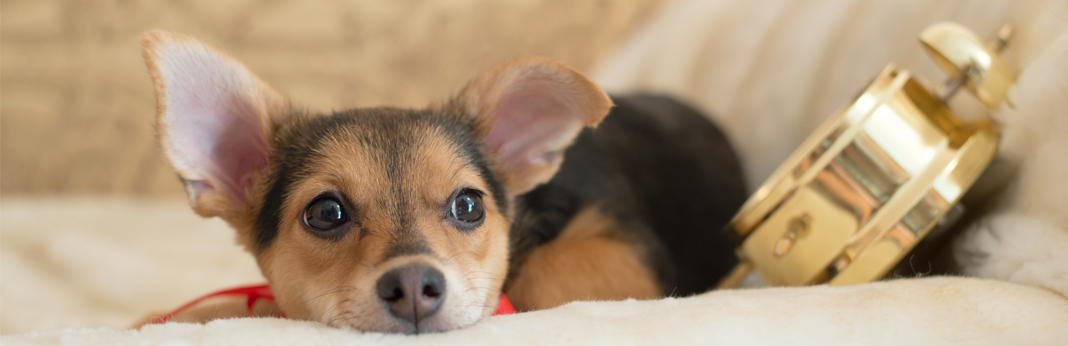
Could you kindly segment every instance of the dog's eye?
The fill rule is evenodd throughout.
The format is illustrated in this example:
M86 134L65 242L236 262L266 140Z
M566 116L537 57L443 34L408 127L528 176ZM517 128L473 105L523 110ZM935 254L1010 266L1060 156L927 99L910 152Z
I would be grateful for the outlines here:
M458 220L466 222L477 222L483 219L484 213L484 208L481 195L477 191L469 190L464 190L457 195L453 200L451 208L452 217Z
M336 199L332 197L322 197L310 204L305 211L304 218L306 225L314 230L323 231L328 231L341 225L347 221L347 217L340 202Z

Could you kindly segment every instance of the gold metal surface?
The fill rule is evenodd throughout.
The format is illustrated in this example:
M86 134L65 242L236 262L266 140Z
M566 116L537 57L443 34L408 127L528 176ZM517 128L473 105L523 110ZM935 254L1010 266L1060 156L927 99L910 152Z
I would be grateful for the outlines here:
M772 286L863 283L879 279L929 233L979 177L995 155L999 135L997 125L989 118L965 123L953 114L941 98L930 94L909 72L890 65L851 103L839 110L797 149L745 203L726 230L743 262L720 287L733 287L751 268ZM997 42L985 46L973 34L956 24L935 24L923 32L920 40L956 83L970 91L990 109L1000 106L1014 77L993 52L1007 40L1009 30L1003 30Z
M933 25L927 28L921 33L919 38L922 45L940 66L950 75L951 79L962 81L962 85L967 88L988 108L995 108L1007 99L1007 91L1014 81L1014 75L1005 63L997 57L997 52L1006 45L1012 31L1010 26L1003 27L995 41L990 43L985 43L969 30L958 24L946 22Z

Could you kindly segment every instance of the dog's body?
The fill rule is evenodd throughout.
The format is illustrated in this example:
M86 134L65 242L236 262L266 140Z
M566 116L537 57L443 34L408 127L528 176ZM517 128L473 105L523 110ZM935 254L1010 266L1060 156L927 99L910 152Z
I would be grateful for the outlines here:
M492 311L502 290L520 310L547 308L580 299L656 298L665 295L686 295L709 290L734 264L733 252L718 231L745 198L739 164L722 133L695 111L663 97L618 98L613 113L604 120L613 101L578 72L546 59L519 59L484 73L450 101L423 109L370 108L320 114L299 111L235 61L199 42L180 35L156 32L143 36L145 55L157 92L161 146L186 185L193 209L203 216L221 216L238 231L238 239L254 255L286 316L368 331L418 332L446 330L467 326ZM185 320L234 315L201 310Z
M686 296L710 290L737 262L733 250L719 231L730 219L746 197L738 161L724 136L712 123L692 109L667 98L648 96L615 97L615 106L598 128L585 130L567 151L561 169L552 180L517 199L517 214L512 226L511 278L506 286L509 296L521 303L528 293L538 295L552 290L517 274L533 271L550 271L538 279L556 281L561 285L582 280L582 276L594 276L619 263L601 263L591 272L565 268L552 268L551 264L524 265L530 257L551 262L545 257L567 257L536 248L559 238L562 231L587 221L592 212L616 225L606 236L627 241L655 275L657 294L646 297L665 295ZM584 298L582 290L575 290L557 303ZM579 247L577 256L597 257ZM607 295L614 298L626 298L626 295Z

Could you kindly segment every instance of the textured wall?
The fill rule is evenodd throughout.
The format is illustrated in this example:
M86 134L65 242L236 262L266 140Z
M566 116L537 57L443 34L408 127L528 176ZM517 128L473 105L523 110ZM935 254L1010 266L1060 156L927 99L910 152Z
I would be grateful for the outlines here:
M230 53L282 93L315 110L378 105L417 106L445 98L482 70L511 58L526 55L549 56L586 71L664 1L660 0L623 1L481 0L433 1L389 1L209 0L179 1L3 0L0 7L0 194L72 194L181 195L180 187L155 146L152 133L154 98L135 37L142 31L158 28L191 34Z

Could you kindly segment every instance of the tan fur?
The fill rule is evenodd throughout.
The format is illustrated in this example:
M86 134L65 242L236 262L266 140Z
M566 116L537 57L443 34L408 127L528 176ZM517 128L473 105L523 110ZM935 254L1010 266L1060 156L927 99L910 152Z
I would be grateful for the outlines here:
M662 295L653 272L644 262L640 245L619 237L618 226L614 220L590 208L582 211L571 221L556 239L533 250L519 271L506 294L518 310L531 310L552 308L575 300L620 300L629 298L642 299L653 299Z

